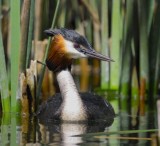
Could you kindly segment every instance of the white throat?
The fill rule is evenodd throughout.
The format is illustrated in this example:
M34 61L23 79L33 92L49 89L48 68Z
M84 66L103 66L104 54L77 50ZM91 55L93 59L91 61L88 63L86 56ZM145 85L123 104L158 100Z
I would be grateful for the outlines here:
M82 121L86 120L86 113L84 108L83 103L77 89L72 76L70 72L71 71L65 70L62 71L57 73L57 79L60 89L61 94L63 99L62 106L62 112L61 116L62 120L67 121Z

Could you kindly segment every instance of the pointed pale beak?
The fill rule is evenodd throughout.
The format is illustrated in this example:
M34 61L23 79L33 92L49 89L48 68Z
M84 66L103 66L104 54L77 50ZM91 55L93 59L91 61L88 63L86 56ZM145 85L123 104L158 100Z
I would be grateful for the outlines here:
M110 61L114 62L114 60L106 56L99 53L92 49L87 49L77 48L78 51L82 53L88 57L95 58L103 61L107 61L110 62Z

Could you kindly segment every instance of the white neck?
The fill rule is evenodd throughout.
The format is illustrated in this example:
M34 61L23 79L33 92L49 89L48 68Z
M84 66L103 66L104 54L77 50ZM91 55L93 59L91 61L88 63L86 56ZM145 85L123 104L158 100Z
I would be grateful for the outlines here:
M64 70L62 71L57 73L57 79L60 89L61 94L63 99L62 106L62 120L67 121L75 121L86 120L86 114L82 101L75 84L71 74L70 71L66 70Z

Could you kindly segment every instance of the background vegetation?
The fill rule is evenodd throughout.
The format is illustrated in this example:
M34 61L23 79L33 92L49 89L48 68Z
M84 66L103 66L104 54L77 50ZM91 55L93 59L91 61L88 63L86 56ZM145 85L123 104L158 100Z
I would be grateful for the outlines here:
M26 92L23 91L20 82L26 74L27 70L26 70L30 65L31 60L38 60L44 63L49 48L50 38L47 41L43 30L50 28L57 28L64 27L69 29L73 29L86 36L86 37L92 45L94 49L112 58L115 62L111 63L101 62L93 60L82 59L74 62L72 73L73 72L77 85L81 91L96 90L99 94L112 93L110 96L119 97L120 108L125 110L128 109L136 114L140 111L140 114L143 115L146 107L152 109L155 107L155 100L160 91L160 17L160 0L128 0L55 0L23 0L19 1L5 0L1 0L0 3L0 80L1 105L4 112L15 111L17 110L18 100L28 93L28 87L31 92L31 87L26 86ZM35 99L35 104L41 96L44 99L58 91L56 82L52 73L45 69L45 66L37 64L37 74L35 77L36 84L34 86L37 92L31 97Z

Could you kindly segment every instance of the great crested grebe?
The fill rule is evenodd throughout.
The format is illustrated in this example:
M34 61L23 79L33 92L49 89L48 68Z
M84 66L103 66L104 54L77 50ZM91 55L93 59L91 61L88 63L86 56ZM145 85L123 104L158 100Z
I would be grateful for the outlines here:
M52 119L66 121L80 121L97 120L101 119L114 118L115 114L114 110L110 104L110 103L105 100L101 97L91 93L79 93L77 89L70 71L71 69L72 60L74 59L86 57L96 58L100 60L107 61L112 61L112 59L101 54L92 49L91 45L88 42L86 38L74 31L63 28L58 29L54 29L45 30L45 32L48 36L52 36L53 38L51 43L49 52L46 60L46 64L49 69L55 73L59 86L61 93L57 94L50 98L44 103L40 107L38 111L38 116L43 116L47 119Z

